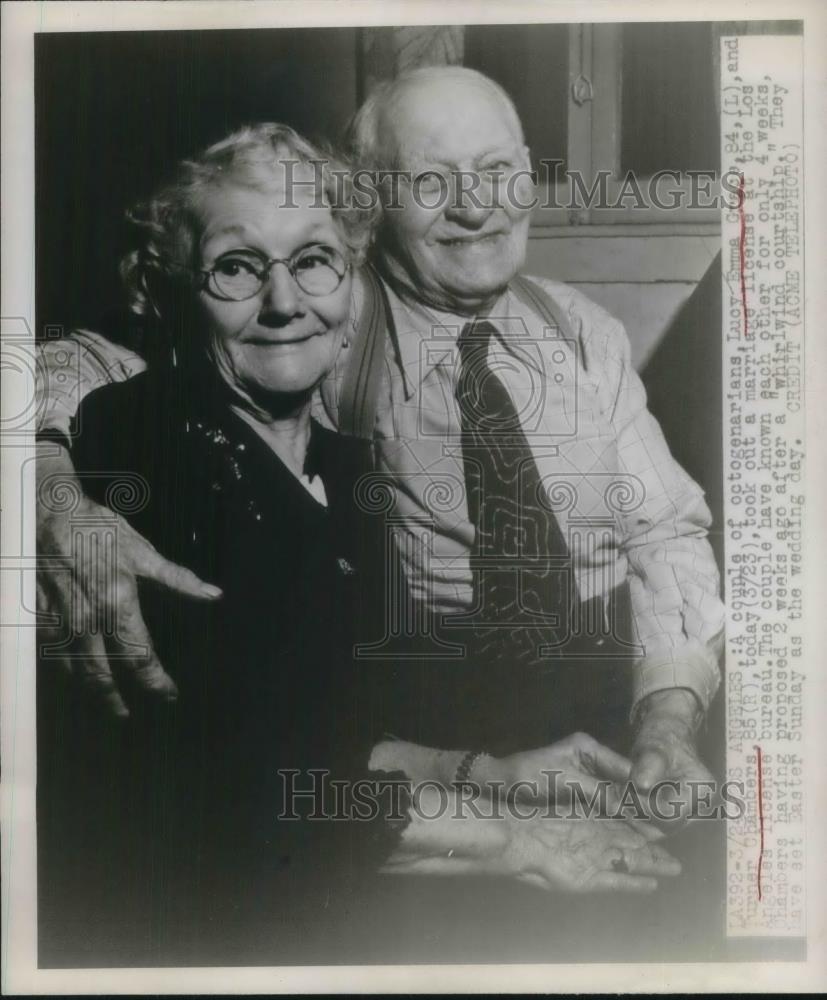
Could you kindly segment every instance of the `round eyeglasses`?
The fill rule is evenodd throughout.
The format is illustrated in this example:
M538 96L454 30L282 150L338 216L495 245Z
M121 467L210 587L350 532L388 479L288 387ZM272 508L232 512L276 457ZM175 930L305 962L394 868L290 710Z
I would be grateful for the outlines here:
M268 258L256 251L247 249L232 250L222 255L210 268L201 270L205 290L214 297L225 300L242 301L256 296L264 286L274 265L283 263L302 291L311 296L323 296L331 294L340 286L350 266L338 250L328 245L319 244L305 247L286 259Z

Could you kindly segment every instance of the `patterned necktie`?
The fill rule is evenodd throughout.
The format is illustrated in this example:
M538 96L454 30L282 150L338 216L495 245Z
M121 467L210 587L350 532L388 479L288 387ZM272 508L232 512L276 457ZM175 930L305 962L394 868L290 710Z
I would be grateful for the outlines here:
M496 329L490 322L482 321L465 325L459 340L460 368L456 394L461 419L462 451L469 516L475 528L475 543L470 562L475 581L475 611L469 620L482 653L506 656L511 661L529 662L537 660L540 646L562 642L567 633L573 604L579 600L572 573L570 553L542 483L537 466L511 396L488 362L489 343Z

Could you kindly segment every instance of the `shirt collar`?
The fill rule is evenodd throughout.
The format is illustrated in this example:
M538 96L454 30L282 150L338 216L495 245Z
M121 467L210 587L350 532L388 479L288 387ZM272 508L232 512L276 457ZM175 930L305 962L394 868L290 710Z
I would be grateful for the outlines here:
M451 369L457 364L457 341L464 326L473 320L469 317L436 309L421 303L414 303L403 299L386 285L397 334L402 377L406 399L410 399L433 369L440 367ZM507 289L485 316L496 328L498 341L504 349L526 363L541 375L545 374L542 360L535 350L525 350L527 340L535 341L539 339L539 328L534 315Z

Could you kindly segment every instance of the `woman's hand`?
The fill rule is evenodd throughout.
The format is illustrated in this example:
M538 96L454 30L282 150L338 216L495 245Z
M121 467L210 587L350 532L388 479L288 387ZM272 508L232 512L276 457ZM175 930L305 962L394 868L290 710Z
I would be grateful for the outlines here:
M527 819L500 803L496 808L480 809L480 803L468 803L447 792L439 793L432 784L426 786L411 804L411 823L405 830L398 849L381 870L389 874L454 875L487 875L512 877L546 890L579 893L598 891L650 892L657 888L657 878L677 876L681 871L680 863L641 832L622 821L591 818L548 819L540 813Z
M620 804L622 791L615 783L627 782L632 766L631 761L584 733L577 732L549 746L521 752L496 760L483 758L472 771L471 779L485 788L485 784L492 781L503 782L505 792L518 800L532 803L561 802L591 800L596 796L595 801L604 815Z
M493 788L495 783L502 786L501 791L527 801L547 802L550 798L547 789L571 797L564 783L580 783L588 795L594 792L600 780L618 782L628 780L632 765L631 761L602 744L587 734L578 732L548 746L520 752L501 758L482 753L473 763L468 780L481 786L483 793ZM369 767L387 770L402 769L413 781L435 780L449 787L453 784L460 763L466 755L465 751L444 751L401 740L390 739L381 741L373 749Z
M579 806L586 806L602 815L615 815L622 799L622 783L628 781L633 762L584 733L577 732L551 745L498 758L485 754L474 760L468 779L468 783L479 786L482 796L496 796L539 805L551 802L567 804L573 801ZM437 781L450 789L453 785L459 765L465 756L465 752L438 750L399 740L387 740L376 745L369 767L387 770L403 770L414 782Z
M511 827L508 845L494 865L504 873L543 889L579 893L602 891L650 892L657 888L657 877L676 877L681 871L681 864L663 848L623 821L589 818L546 819L539 817L533 820L510 820Z

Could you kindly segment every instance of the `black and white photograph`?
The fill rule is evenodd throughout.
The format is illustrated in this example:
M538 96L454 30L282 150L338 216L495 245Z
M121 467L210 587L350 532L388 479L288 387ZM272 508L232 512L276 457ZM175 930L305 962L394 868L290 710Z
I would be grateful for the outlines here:
M4 416L4 659L16 665L4 678L4 966L18 945L33 978L3 979L21 991L284 991L287 979L233 980L232 971L318 969L327 990L348 989L344 967L417 969L432 979L393 979L372 989L444 990L450 967L468 967L451 989L521 988L500 967L544 967L532 989L558 991L566 967L637 967L649 989L665 989L647 967L715 967L733 990L756 988L733 973L751 963L796 969L824 987L823 945L813 940L818 892L812 788L821 766L806 716L822 684L805 626L805 486L804 198L806 47L820 26L809 5L726 5L702 20L669 3L656 19L590 20L591 7L547 4L547 17L486 3L419 22L416 4L324 5L330 18L288 15L283 4L197 4L56 4L28 34L28 127L4 130L4 169L29 150L31 197L3 203L16 228L32 215L21 269L4 225L3 373L24 400ZM4 29L24 5L4 3Z

